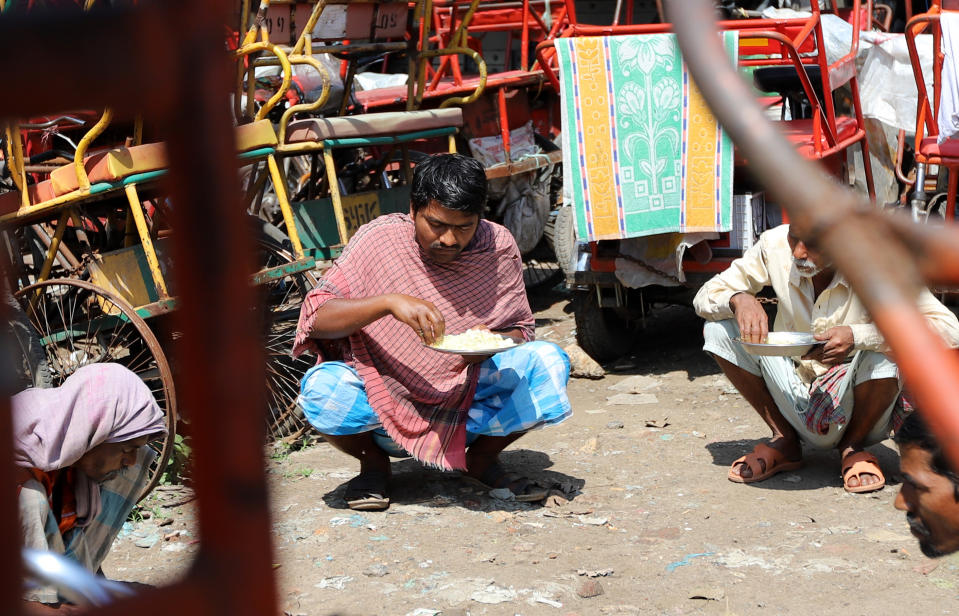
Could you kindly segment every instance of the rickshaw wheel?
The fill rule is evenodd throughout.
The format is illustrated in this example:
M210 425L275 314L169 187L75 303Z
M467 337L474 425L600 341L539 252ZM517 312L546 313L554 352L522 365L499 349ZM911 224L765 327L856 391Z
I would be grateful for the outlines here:
M139 376L149 388L164 414L168 435L160 442L151 444L157 455L149 471L147 483L139 496L140 501L157 485L172 453L177 420L176 401L172 372L158 341L145 322L126 301L107 291L88 282L71 279L56 279L33 284L18 291L16 296L41 339L55 386L59 385L79 368L86 365L108 362L121 364Z
M620 358L630 350L635 342L636 334L628 321L620 316L611 308L601 307L594 289L574 292L573 301L577 343L586 353L599 362L611 361Z
M261 286L266 308L265 338L268 408L266 418L269 440L294 440L310 428L296 402L301 378L314 363L305 357L293 358L290 353L296 333L300 307L307 293L315 286L317 280L313 271L306 271L270 281ZM292 254L271 240L261 239L259 243L259 264L262 269L271 268L296 261Z

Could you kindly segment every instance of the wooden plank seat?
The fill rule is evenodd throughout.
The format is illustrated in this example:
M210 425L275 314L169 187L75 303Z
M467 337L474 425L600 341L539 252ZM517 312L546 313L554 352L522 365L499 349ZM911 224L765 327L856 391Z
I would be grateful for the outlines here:
M386 112L328 118L312 118L293 121L287 126L286 143L292 144L324 141L330 139L364 138L417 132L462 126L463 122L462 108L448 108L442 109L401 112Z

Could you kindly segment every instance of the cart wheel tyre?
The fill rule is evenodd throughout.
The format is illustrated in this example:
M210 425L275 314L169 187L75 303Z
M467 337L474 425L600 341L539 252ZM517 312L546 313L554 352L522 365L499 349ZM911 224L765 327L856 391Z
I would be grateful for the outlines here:
M306 357L293 358L290 353L296 333L301 305L307 294L316 284L317 280L313 271L303 271L270 281L260 286L262 299L267 311L265 319L264 346L266 351L267 387L268 410L266 416L266 425L269 441L294 440L310 428L296 402L302 377L315 363ZM294 255L267 237L258 242L259 254L259 266L263 269L273 268L295 261Z
M84 281L69 279L57 279L34 284L17 291L16 296L42 343L55 385L59 385L79 368L85 365L107 362L122 364L136 374L146 383L164 414L168 434L161 442L150 445L158 454L149 471L148 480L138 499L143 499L157 484L172 454L177 418L175 391L170 367L157 339L146 323L127 302L106 290Z
M550 238L553 250L560 267L566 276L571 276L575 270L575 265L574 261L576 253L575 225L573 208L568 205L558 207Z
M635 341L636 333L627 321L619 316L612 309L600 307L595 290L591 290L574 292L573 301L577 344L595 360L602 363L620 358L631 349Z

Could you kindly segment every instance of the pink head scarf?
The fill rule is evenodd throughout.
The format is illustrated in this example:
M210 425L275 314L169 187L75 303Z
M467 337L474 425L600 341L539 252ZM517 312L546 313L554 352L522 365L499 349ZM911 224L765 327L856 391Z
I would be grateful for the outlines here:
M124 442L151 435L160 436L166 434L165 418L148 387L136 374L119 364L100 363L82 367L66 379L60 387L45 389L28 389L12 397L11 402L13 423L15 464L20 467L33 468L46 472L70 467L89 451L101 444ZM99 485L81 473L77 473L77 514L82 526L95 518L100 509Z

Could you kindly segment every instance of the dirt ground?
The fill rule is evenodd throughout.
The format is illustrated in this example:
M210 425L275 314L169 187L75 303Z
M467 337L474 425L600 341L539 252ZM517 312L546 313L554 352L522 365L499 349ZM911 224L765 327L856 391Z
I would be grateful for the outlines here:
M959 611L959 558L925 559L893 504L898 488L896 447L889 440L872 448L887 473L887 488L872 495L846 495L841 486L837 453L808 452L805 467L750 487L726 481L727 466L768 434L762 423L701 350L701 322L689 309L668 308L649 320L646 334L631 356L610 366L602 380L573 379L568 386L575 415L559 426L529 434L503 453L505 464L556 486L567 497L533 505L497 500L453 474L427 470L411 460L394 462L393 504L387 512L351 512L342 500L344 485L358 468L323 442L294 452L274 449L270 458L276 572L282 609L291 615L396 615L401 616L657 614L946 614ZM158 490L148 503L149 519L127 525L103 568L114 579L162 584L186 573L196 549L193 515L182 489ZM535 298L538 336L565 346L574 341L574 325L565 294L558 291Z

